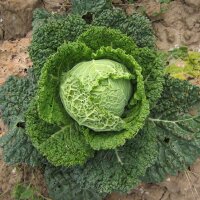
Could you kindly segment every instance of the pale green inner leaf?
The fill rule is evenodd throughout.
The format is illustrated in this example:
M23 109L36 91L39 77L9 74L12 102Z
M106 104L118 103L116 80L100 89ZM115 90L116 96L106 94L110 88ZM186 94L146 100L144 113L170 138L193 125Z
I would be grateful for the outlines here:
M105 59L95 60L84 62L79 63L69 71L67 73L63 74L62 83L60 87L60 93L61 99L66 110L70 115L74 119L81 125L87 126L95 131L117 131L122 130L125 122L119 117L124 113L124 109L128 102L132 94L132 88L130 80L134 78L132 74L127 70L125 66L117 62L111 60Z

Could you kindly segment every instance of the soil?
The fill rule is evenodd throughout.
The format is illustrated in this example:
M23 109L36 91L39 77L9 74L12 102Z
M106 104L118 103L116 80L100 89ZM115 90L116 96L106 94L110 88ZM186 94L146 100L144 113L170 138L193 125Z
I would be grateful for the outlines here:
M113 194L107 199L110 200L199 200L200 198L200 159L196 161L196 162L190 169L174 177L174 176L169 177L163 182L159 184L144 184L140 186L136 189L131 192L130 194L126 195Z
M115 0L116 5L124 8L128 14L132 14L136 10L143 13L147 15L152 22L154 30L156 35L157 41L156 43L158 48L162 50L168 50L175 47L183 46L188 46L191 50L198 51L200 50L200 0L175 0L170 3L163 3L161 4L159 0L139 0L135 3L131 5L129 4L122 4L123 1Z
M31 30L32 14L33 10L36 8L41 6L41 1L39 0L30 0L26 1L22 0L1 0L0 3L0 39L13 39L17 37L24 37L27 33L27 32Z
M31 37L31 33L29 33L28 32L27 37L13 41L6 41L8 40L3 41L0 45L0 63L1 61L0 70L0 84L3 84L8 77L9 76L12 74L13 75L25 75L26 73L27 68L31 67L32 65L32 63L28 55L28 53L27 48L30 43Z
M157 47L163 50L167 50L182 45L186 45L191 49L200 51L200 0L187 0L183 1L177 0L165 5L161 5L158 1L150 0L138 0L136 4L132 5L122 5L122 6L129 15L136 10L141 10L142 7L149 18L153 21L153 25L157 38ZM169 177L163 182L159 184L143 184L126 195L123 195L115 193L109 196L107 200L200 200L200 159L186 171L175 177ZM32 65L31 61L28 56L27 50L31 40L31 32L27 33L30 29L30 24L26 24L26 28L22 27L17 27L22 34L13 35L12 38L26 35L24 38L8 41L6 40L0 43L0 85L3 84L10 75L22 76L26 75L26 69ZM31 184L38 192L38 194L47 197L47 192L43 177L40 169L36 169L25 166L9 166L4 163L0 153L0 200L13 200L11 193L12 193L14 186L19 183ZM62 1L55 1L47 0L44 5L47 9L65 11L68 9ZM0 136L6 133L7 128L4 126L2 121L0 119ZM200 85L200 80L191 80L192 83ZM39 5L37 1L33 1L32 8ZM124 2L117 0L114 2L119 6ZM25 16L32 16L32 9L29 9L29 13ZM13 26L7 24L7 29L12 30ZM7 1L1 1L5 4ZM0 29L0 38L1 36L1 27ZM11 15L14 11L10 11ZM5 38L5 30L4 32L4 40ZM28 7L25 6L24 9Z
M183 45L188 46L193 50L198 51L200 48L200 1L198 0L194 0L196 1L185 1L188 3L183 4L182 1L174 1L165 7L165 10L161 14L157 16L157 20L155 15L155 17L153 25L157 38L157 44L158 48L163 50L167 50L171 48Z

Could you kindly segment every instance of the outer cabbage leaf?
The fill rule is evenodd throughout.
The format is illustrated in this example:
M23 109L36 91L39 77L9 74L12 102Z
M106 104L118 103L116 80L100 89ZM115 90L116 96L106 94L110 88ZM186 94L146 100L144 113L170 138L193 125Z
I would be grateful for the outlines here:
M94 158L90 159L85 165L71 168L57 167L59 168L52 167L48 165L45 171L45 177L50 195L53 198L61 200L66 198L70 200L73 199L100 199L104 197L105 193L109 193L115 191L125 192L129 191L140 182L139 177L145 173L147 167L151 165L154 161L157 155L157 151L156 138L154 132L152 132L151 125L144 128L135 138L127 142L124 146L119 148L115 150L106 150L97 152Z
M113 29L107 27L99 26L91 26L88 30L83 33L78 37L78 41L85 43L86 45L94 51L96 51L103 46L110 46L115 49L118 48L122 49L123 50L128 54L130 54L138 49L135 43L132 38L128 37L127 35L122 33L121 31Z
M37 148L50 137L56 132L60 130L60 127L56 126L57 125L50 124L43 120L39 118L38 114L37 105L37 98L34 98L30 104L29 103L29 107L26 113L26 132L29 137L30 137L33 144L36 148Z
M72 176L73 171L67 168L58 168L48 165L45 169L45 179L50 197L56 200L101 200L106 196L105 194L101 194L97 192L93 189L82 189L80 184L76 183Z
M79 36L78 41L85 43L89 47L95 51L104 46L112 46L113 49L119 48L124 50L128 54L132 55L134 58L142 68L142 74L144 78L145 82L145 92L150 104L151 110L155 104L160 96L163 88L164 77L163 74L164 59L162 55L151 49L147 48L137 48L133 40L129 37L117 30L104 27L97 27L93 26Z
M142 74L144 78L145 88L145 93L149 101L151 110L153 109L157 101L161 96L162 90L163 92L164 76L164 70L165 60L163 55L151 49L147 48L140 48L133 52L132 53L133 56L138 63L142 68Z
M87 159L93 155L93 151L88 144L86 144L84 137L81 133L80 127L73 121L70 120L70 123L61 128L55 125L50 124L46 122L39 118L37 110L37 103L34 99L29 108L26 114L26 122L27 126L26 130L34 145L39 151L43 156L47 157L48 161L55 165L69 166L79 164L83 164Z
M13 122L12 121L13 117L20 115L22 116L25 111L27 110L29 103L33 97L35 93L36 87L36 81L32 69L28 71L28 75L25 77L20 77L10 76L6 82L5 83L5 84L0 87L0 109L2 112L2 117L5 123L8 125Z
M92 25L99 26L104 26L120 30L122 33L126 34L132 38L139 48L140 47L147 47L151 48L155 47L155 38L151 23L148 18L139 14L134 14L130 16L126 16L124 12L120 9L108 9L103 11L102 11L100 15L95 16L94 21L93 19Z
M111 0L72 0L72 13L81 15L82 16L88 13L98 13L104 10L105 9L111 8L112 5Z
M145 172L147 167L151 166L155 159L157 155L157 151L156 138L151 126L147 126L132 139L127 141L125 145L114 150L106 150L97 152L94 158L90 159L84 166L76 167L73 172L72 175L77 182L84 188L88 189L91 188L101 193L109 193L114 191L123 192L127 192L136 186L140 182L140 178Z
M25 163L34 167L37 166L41 165L44 161L44 159L33 146L30 140L26 135L25 132L25 127L24 129L25 124L24 120L20 117L13 117L8 133L0 138L0 146L3 150L3 158L6 163L11 164L18 164Z
M50 123L54 123L58 125L63 125L70 124L69 120L69 116L66 112L60 99L59 93L59 89L61 81L61 74L69 70L76 64L82 61L91 59L91 50L85 45L82 43L76 42L74 43L63 44L58 50L57 53L51 56L46 62L41 74L39 82L38 97L39 95L38 102L38 110L40 118Z
M27 76L22 78L23 77L16 77L12 76L8 79L4 85L0 87L0 108L2 112L2 117L5 123L8 125L9 129L8 133L0 138L0 145L3 150L3 157L5 162L11 164L22 163L26 163L32 166L36 166L41 164L44 160L38 152L33 146L31 142L25 133L25 127L24 114L28 108L29 104L31 100L35 94L36 86L36 79L33 73L33 69L30 69Z
M159 154L156 162L147 171L145 176L143 180L147 182L159 182L165 179L167 175L177 175L178 171L185 170L189 166L199 157L200 153L200 88L192 85L185 81L181 81L177 79L167 78L166 82L162 96L150 117L148 122L154 125L154 131L157 135L158 145Z
M102 47L93 55L93 59L110 59L121 63L125 65L128 70L134 75L136 76L135 82L133 83L134 87L134 91L126 110L122 118L125 122L123 130L116 132L111 131L106 133L102 132L98 133L90 130L85 133L86 139L89 143L93 149L97 150L102 149L113 149L124 144L127 139L134 137L143 126L145 120L149 113L149 104L147 98L146 100L144 85L143 78L141 74L141 67L137 63L132 56L125 54L124 50L118 49L113 49L110 47Z
M60 15L55 14L53 15L45 9L37 8L39 9L35 9L33 12L33 18L32 23L33 31L48 22L48 21L51 17L60 16Z
M71 124L64 127L59 131L55 133L44 142L40 145L39 150L44 156L46 156L49 161L56 166L72 166L85 163L87 159L93 155L93 151L89 145L85 141L84 137L79 129L78 125L75 125L72 121Z
M29 49L29 53L34 65L36 76L39 77L41 69L43 66L47 58L51 55L56 52L58 47L65 42L72 41L74 41L80 34L86 30L88 26L84 20L79 16L73 15L67 15L69 16L55 14L53 15L49 14L49 17L46 12L42 11L38 10L40 11L35 12L33 24L33 37L31 45Z
M40 9L35 11L34 15L33 28L33 38L32 43L29 50L30 56L34 64L35 72L38 78L39 77L41 68L42 68L46 60L51 54L55 53L57 49L63 42L68 41L73 41L82 33L89 27L81 16L71 15L67 15L51 14L45 11ZM154 38L152 29L150 23L146 17L138 15L134 15L131 17L127 17L121 10L117 9L112 9L108 10L105 10L99 15L94 16L94 21L93 19L92 25L103 26L109 27L121 30L124 34L128 34L135 41L140 48L146 46L150 47L154 46ZM97 4L101 4L103 2L107 5L105 0L96 2Z

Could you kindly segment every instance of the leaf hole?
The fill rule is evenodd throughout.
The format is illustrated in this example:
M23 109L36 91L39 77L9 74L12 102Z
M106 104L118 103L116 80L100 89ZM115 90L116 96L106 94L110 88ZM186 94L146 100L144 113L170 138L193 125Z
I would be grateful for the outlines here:
M25 126L25 122L18 122L16 126L20 128L23 128L24 130Z
M93 19L93 17L92 13L88 13L86 14L81 17L85 20L87 24L91 24Z
M170 139L166 137L164 140L165 143L169 143Z

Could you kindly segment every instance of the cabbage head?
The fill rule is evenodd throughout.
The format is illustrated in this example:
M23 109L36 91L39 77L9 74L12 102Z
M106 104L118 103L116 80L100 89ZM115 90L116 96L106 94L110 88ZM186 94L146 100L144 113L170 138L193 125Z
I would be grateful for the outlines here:
M90 27L87 31L83 32L75 42L66 42L59 47L56 53L50 56L42 69L38 85L38 92L34 101L28 110L27 119L27 131L35 147L52 163L56 166L71 166L85 163L90 157L94 156L95 151L110 149L114 149L124 145L126 141L134 137L144 125L147 117L150 111L150 107L156 100L155 96L159 97L160 94L152 95L157 88L161 91L162 85L162 81L155 80L162 76L157 74L154 79L154 73L144 71L147 69L154 69L150 66L155 65L154 71L158 65L149 49L139 49L135 44L133 40L119 31L104 27ZM148 58L149 62L144 64L145 58Z
M123 114L125 106L126 106L131 96L132 90L131 81L132 75L128 71L125 66L117 62L111 60L103 59L95 60L83 62L80 63L75 66L65 74L63 75L62 80L60 87L60 96L64 106L66 110L73 119L77 121L79 125L85 126L95 131L118 131L122 130L125 124L124 120L120 116Z

